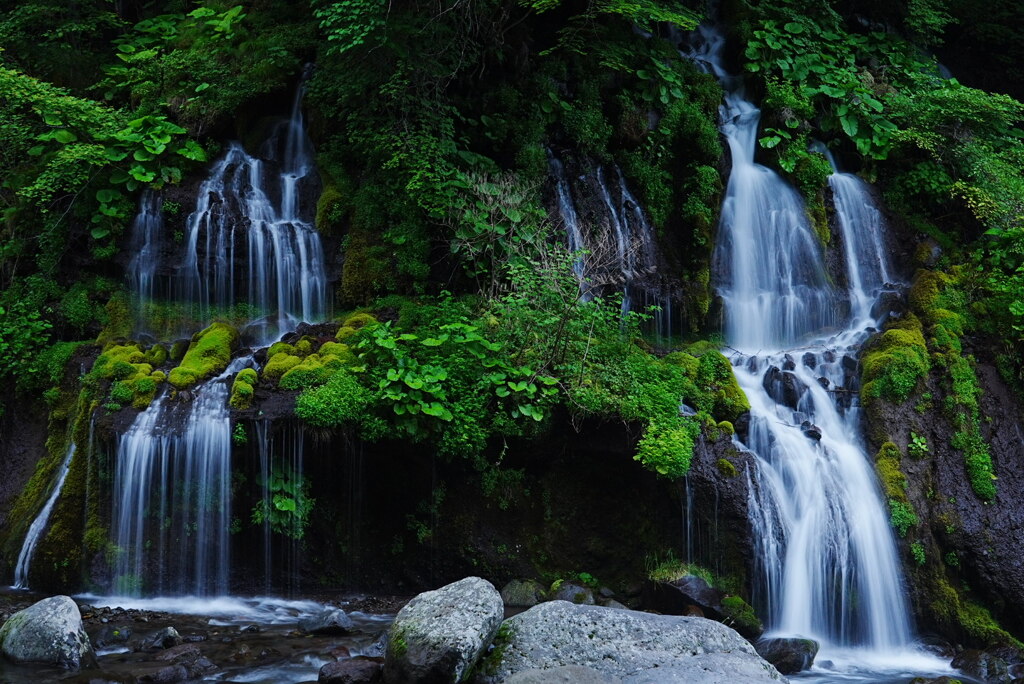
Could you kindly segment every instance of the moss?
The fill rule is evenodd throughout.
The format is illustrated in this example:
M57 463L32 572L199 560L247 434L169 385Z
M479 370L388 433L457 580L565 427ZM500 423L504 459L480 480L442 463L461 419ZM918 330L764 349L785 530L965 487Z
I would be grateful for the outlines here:
M311 354L299 363L288 370L281 376L279 385L283 388L295 390L313 387L324 384L338 370L344 366L344 362L336 356L315 354Z
M737 476L738 472L734 464L724 457L717 460L716 466L721 475L727 478L732 478Z
M696 379L699 387L706 389L710 396L711 402L710 411L717 419L734 422L743 414L750 410L749 401L737 382L730 363L718 350L712 350L704 353L699 359Z
M938 272L920 269L915 275L913 283L908 294L908 298L911 309L917 313L926 316L935 308L935 304L942 289L948 281L948 276Z
M345 213L344 197L335 184L326 184L323 189L317 202L315 221L316 229L321 233L327 235L341 234L343 227L342 223Z
M720 421L717 425L718 429L724 434L730 436L735 435L735 429L732 423L728 421Z
M246 410L250 408L254 393L254 389L258 381L258 375L256 370L251 368L246 368L239 371L236 375L232 385L229 405L236 410Z
M1009 645L1019 649L1024 649L1024 645L1000 626L998 622L985 607L967 598L951 585L945 577L936 577L932 585L932 600L929 607L940 625L969 639L974 645L983 646Z
M302 362L302 358L296 355L281 351L270 357L262 372L264 379L271 381L278 381L288 371L298 365Z
M721 602L723 613L727 619L726 624L733 623L740 632L759 633L763 631L763 625L750 605L742 598L738 596L726 596Z
M143 352L139 344L111 345L95 360L90 376L114 381L110 389L110 401L123 406L131 404L136 409L143 410L148 407L155 395L159 384L165 380L165 375L160 371L154 371L149 361L154 355L149 352Z
M699 362L695 356L685 352L672 352L663 358L664 363L681 367L685 369L688 375L695 376L698 370Z
M169 355L168 350L162 344L155 344L145 353L145 361L154 367L158 367L167 362Z
M907 502L906 488L907 480L900 468L901 451L893 442L886 442L882 446L875 458L875 469L884 492L886 498Z
M874 399L883 398L896 402L905 401L916 389L920 381L927 377L930 367L927 346L924 339L920 322L913 314L909 314L881 334L872 339L862 355L862 399L867 403Z
M374 325L378 323L377 319L372 314L363 312L364 313L357 313L350 316L343 321L343 327L349 327L358 330L369 325Z
M112 296L104 307L106 320L105 325L96 340L96 344L104 346L120 339L128 339L131 335L131 317L127 297L122 291Z
M297 356L298 354L294 346L284 342L276 342L269 347L267 354L268 359L273 357L279 353L284 353L290 355Z
M172 344L172 345L169 355L170 360L174 362L179 362L185 355L189 347L189 342L185 340L178 340Z
M229 324L217 322L194 335L180 365L169 373L169 382L178 389L185 389L224 370L230 361L233 350L237 347L239 338L237 330Z

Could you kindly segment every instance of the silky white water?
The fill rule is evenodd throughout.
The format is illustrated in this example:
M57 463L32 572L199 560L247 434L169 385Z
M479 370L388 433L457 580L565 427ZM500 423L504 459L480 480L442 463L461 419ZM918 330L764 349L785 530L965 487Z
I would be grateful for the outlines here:
M29 569L37 546L49 522L53 509L62 490L76 449L73 441L69 446L67 454L58 470L56 480L52 491L40 512L30 526L16 562L13 588L27 589Z
M717 287L725 305L726 353L732 356L737 379L751 404L749 429L744 446L755 454L757 466L749 475L751 520L761 586L757 599L766 614L769 635L807 637L820 642L819 662L829 659L848 670L867 669L877 673L919 668L931 672L949 671L946 663L915 650L899 560L888 513L862 440L858 401L860 347L878 323L870 311L891 277L884 247L884 222L865 184L854 176L836 173L830 178L837 218L843 235L849 289L844 295L831 285L819 246L798 195L778 174L754 162L759 112L744 96L741 81L725 72L722 59L723 36L706 26L699 31L691 57L718 77L726 90L720 129L728 142L733 164L723 205L716 248Z

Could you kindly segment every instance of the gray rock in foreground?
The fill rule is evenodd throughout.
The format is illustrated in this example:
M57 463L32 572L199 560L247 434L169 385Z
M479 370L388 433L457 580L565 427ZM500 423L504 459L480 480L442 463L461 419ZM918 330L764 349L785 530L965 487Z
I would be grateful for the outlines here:
M343 610L336 608L328 608L317 615L300 621L298 625L300 630L307 633L317 635L345 635L356 629L352 620Z
M574 665L570 665L544 670L538 669L523 671L516 674L507 679L503 684L621 684L621 680L616 677L599 672L591 668Z
M53 664L69 669L95 666L96 660L92 645L85 631L78 607L69 596L55 596L40 601L10 617L0 630L0 652L12 661L20 663L44 663Z
M415 682L419 684L460 682L471 669L494 637L501 623L504 607L500 594L488 581L475 577L469 577L436 590L420 594L401 609L390 629L384 669L385 680L391 684L404 684Z
M555 601L541 604L506 621L494 649L483 664L480 682L498 684L517 674L532 670L548 670L569 665L578 665L621 680L625 684L655 684L660 682L747 683L786 681L773 666L758 656L753 647L734 630L720 623L699 617L667 616Z

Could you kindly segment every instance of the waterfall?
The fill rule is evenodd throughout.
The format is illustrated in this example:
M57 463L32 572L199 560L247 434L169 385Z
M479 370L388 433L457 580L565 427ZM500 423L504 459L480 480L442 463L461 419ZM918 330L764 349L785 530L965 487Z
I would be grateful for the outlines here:
M36 547L46 528L56 502L59 497L70 468L71 461L75 453L75 446L73 442L69 446L68 451L58 471L56 481L50 495L40 512L30 526L16 562L13 588L27 589L29 571Z
M159 241L164 228L163 221L161 196L157 193L147 190L142 195L138 212L132 224L130 249L132 256L127 266L128 285L135 298L136 318L135 326L138 333L144 331L146 326L146 309L154 300L157 293L156 284L156 276L159 259Z
M556 210L566 233L566 241L570 252L581 255L573 261L573 270L580 283L581 299L588 300L597 292L614 288L622 293L622 316L634 310L634 302L639 295L644 307L657 305L662 309L655 314L655 334L667 340L671 331L671 302L669 297L661 295L650 279L657 271L657 254L654 228L639 202L629 189L621 169L614 167L611 172L599 165L592 175L581 177L579 185L593 192L595 203L602 208L598 217L589 225L582 220L573 195L573 186L566 174L564 163L548 149L548 161L554 183Z
M228 405L229 381L238 371L251 364L251 356L234 360L222 374L195 389L195 401L183 406L163 395L142 412L119 442L114 479L113 539L117 547L115 586L119 593L138 596L143 592L165 594L222 595L228 591L231 497L231 423Z
M771 170L754 162L759 110L744 98L741 82L722 68L722 35L705 26L695 38L694 58L719 77L727 92L719 126L732 152L733 165L722 210L715 255L719 290L726 308L726 342L733 347L737 378L751 404L751 421L745 445L756 454L757 469L749 474L750 510L770 632L816 638L824 647L863 646L880 652L906 646L912 641L909 613L903 590L900 565L886 509L861 436L857 396L859 347L876 323L868 312L889 275L882 243L882 217L862 182L847 174L835 174L830 180L846 245L852 314L843 329L842 299L827 278L820 249L796 192Z
M128 266L129 284L141 310L158 295L183 304L185 326L175 332L184 336L209 323L214 317L226 317L249 322L245 335L255 343L268 344L301 321L316 322L327 317L329 296L324 254L320 238L313 225L314 204L303 201L303 195L318 184L312 146L306 134L301 107L302 85L297 90L290 117L276 126L260 151L261 159L251 155L237 142L230 142L225 153L214 164L198 190L195 205L184 226L182 253L171 263L163 263L157 248L164 229L159 196L145 193L132 228L131 246L135 254ZM155 274L159 268L170 274L160 292L155 285Z

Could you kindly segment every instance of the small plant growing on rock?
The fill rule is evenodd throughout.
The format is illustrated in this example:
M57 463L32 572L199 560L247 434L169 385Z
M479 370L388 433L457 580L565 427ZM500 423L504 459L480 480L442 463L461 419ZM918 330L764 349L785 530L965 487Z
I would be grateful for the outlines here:
M929 447L925 437L914 432L910 432L910 441L908 445L908 451L911 457L919 459L926 457L929 453Z
M923 544L919 541L915 541L910 545L910 549L915 562L919 566L923 566L926 561L926 556Z

